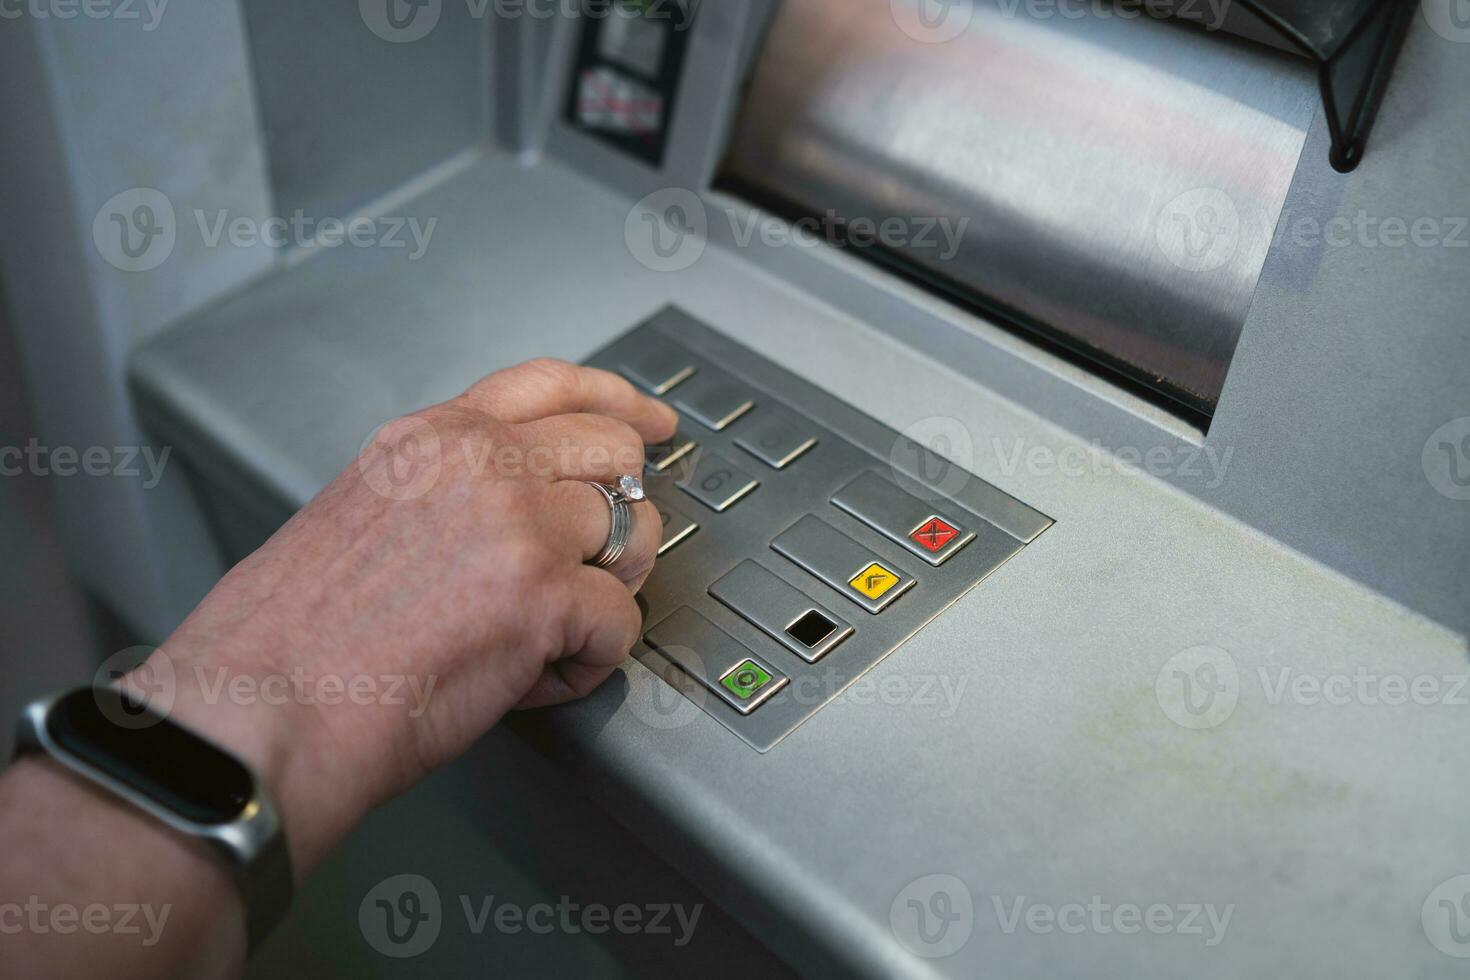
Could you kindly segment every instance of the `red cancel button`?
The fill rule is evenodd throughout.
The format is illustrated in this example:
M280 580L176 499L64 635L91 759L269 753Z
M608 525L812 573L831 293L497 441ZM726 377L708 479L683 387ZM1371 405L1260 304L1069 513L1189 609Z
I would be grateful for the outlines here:
M934 517L923 524L910 535L910 539L933 554L941 551L956 538L961 532L956 528L938 517Z

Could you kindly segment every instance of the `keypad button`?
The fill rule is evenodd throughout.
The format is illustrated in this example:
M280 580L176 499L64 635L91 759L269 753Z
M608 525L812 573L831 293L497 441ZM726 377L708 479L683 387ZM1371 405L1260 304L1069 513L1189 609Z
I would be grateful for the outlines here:
M736 445L774 469L784 469L814 447L818 440L809 427L787 412L763 407L753 415L735 441Z
M687 458L697 447L696 442L680 431L667 443L646 447L645 463L648 470L655 473L664 473L677 463Z
M692 377L697 372L697 366L687 353L678 347L667 345L651 345L642 348L623 359L619 369L626 377L653 394L662 396Z
M649 500L654 505L662 523L662 536L657 555L661 557L694 535L699 529L699 525L662 500L650 496Z
M738 382L731 379L713 374L708 374L681 391L674 405L677 409L714 431L723 431L755 407L755 396L751 390Z
M759 482L720 454L706 451L700 454L698 461L688 477L676 484L680 489L717 513L724 512L759 486Z
M831 500L833 504L933 566L939 566L974 540L977 532L985 523L945 501L942 509L908 493L883 476L870 471L862 474L838 491Z
M815 663L854 633L853 627L755 561L746 560L709 587L709 594L808 662Z
M788 684L789 678L722 629L686 605L649 630L645 636L647 644L742 715L750 714Z
M914 579L817 517L808 514L775 539L771 546L775 551L793 562L872 614L880 613L915 585Z

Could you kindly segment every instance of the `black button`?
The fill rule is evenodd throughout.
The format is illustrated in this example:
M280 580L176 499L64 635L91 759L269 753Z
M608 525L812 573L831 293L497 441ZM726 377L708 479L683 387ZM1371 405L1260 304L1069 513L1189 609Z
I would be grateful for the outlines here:
M807 613L785 630L789 635L805 646L811 648L815 647L832 634L837 628L836 624L820 613L814 610Z

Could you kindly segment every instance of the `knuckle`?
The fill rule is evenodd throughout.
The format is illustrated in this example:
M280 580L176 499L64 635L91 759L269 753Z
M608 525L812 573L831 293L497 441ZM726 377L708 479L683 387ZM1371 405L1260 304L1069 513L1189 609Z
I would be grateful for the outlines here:
M564 360L553 358L539 358L526 362L521 369L527 377L552 387L568 389L576 387L580 380L582 369Z

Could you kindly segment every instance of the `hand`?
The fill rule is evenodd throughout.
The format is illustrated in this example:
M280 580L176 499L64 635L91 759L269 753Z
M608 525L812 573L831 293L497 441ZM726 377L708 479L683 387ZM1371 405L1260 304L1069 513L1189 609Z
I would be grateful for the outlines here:
M643 469L644 443L672 437L677 416L615 375L553 361L537 361L491 376L456 399L386 425L353 464L261 548L229 573L150 661L152 675L171 669L177 690L171 716L250 760L282 807L297 871L304 872L366 812L462 752L510 709L549 705L585 696L625 659L642 626L634 595L652 569L662 525L650 504L637 504L627 555L609 572L585 566L608 539L608 502L584 481L610 482ZM141 673L128 681L146 692Z

